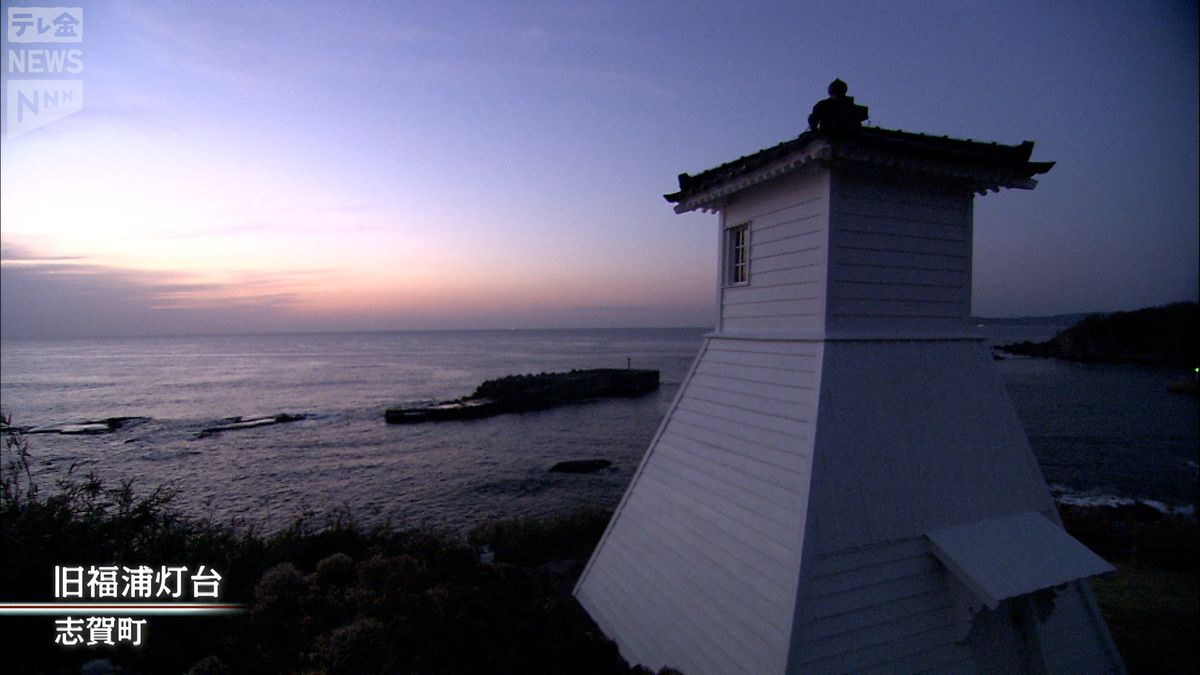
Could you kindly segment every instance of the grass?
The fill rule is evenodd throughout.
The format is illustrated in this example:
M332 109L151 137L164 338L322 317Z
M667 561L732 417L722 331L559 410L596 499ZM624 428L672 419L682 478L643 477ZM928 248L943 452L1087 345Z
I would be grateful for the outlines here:
M68 476L45 496L30 483L28 448L20 434L6 430L0 477L0 597L7 601L51 601L54 566L183 565L195 572L201 564L222 574L222 601L246 603L250 611L237 617L150 617L141 647L65 647L55 644L55 617L4 617L0 623L7 645L3 658L5 672L79 672L82 664L101 657L129 672L473 673L626 673L646 671L629 667L566 591L562 574L503 562L505 558L534 565L561 556L589 552L607 516L593 514L542 523L498 524L478 530L500 554L497 564L481 564L473 547L430 531L363 527L345 512L316 523L299 519L287 530L269 535L230 525L181 517L172 507L173 493L159 489L140 494L131 482L109 488L94 476Z
M489 547L494 553L496 561L525 566L537 566L556 561L569 560L586 560L603 533L612 515L611 511L596 509L583 509L567 515L542 519L534 518L521 518L489 522L473 529L468 535L468 542L477 548Z
M1200 629L1200 532L1194 517L1164 515L1147 507L1134 505L1119 508L1060 506L1060 512L1065 526L1071 534L1113 563L1117 569L1116 573L1091 579L1090 584L1114 640L1131 673L1169 673L1200 672L1200 649L1194 637Z
M1119 650L1130 673L1200 673L1200 645L1194 637L1200 633L1198 615L1200 582L1195 573L1164 569L1156 565L1117 563L1117 573L1092 579L1091 587Z
M647 673L627 665L569 594L572 586L609 520L609 512L590 510L556 518L497 521L471 530L465 543L428 531L362 527L345 511L318 522L298 520L284 531L269 535L212 521L183 518L172 507L173 493L159 489L139 494L132 482L109 488L94 476L68 476L45 496L30 481L28 448L21 435L5 430L0 482L0 599L51 601L53 565L207 565L224 575L222 601L247 603L251 611L241 616L217 618L152 617L142 647L64 648L54 644L54 618L4 617L0 627L10 648L3 655L5 672L79 672L81 664L101 657L130 672L262 673L283 672L336 673L411 672L436 673ZM1111 510L1063 506L1064 524L1071 533L1117 564L1118 573L1092 580L1093 591L1131 673L1198 672L1200 667L1194 636L1198 629L1197 531L1195 519L1160 517L1143 510ZM480 564L478 552L487 547L496 564Z
M365 529L346 519L313 525L299 522L283 533L265 536L171 516L169 499L158 493L145 503L134 496L129 508L122 508L126 488L108 490L90 478L65 498L31 502L20 512L3 514L0 593L7 600L50 600L53 564L90 565L182 564L195 571L201 563L219 570L224 578L222 600L249 604L248 614L225 618L151 618L142 648L68 649L53 644L54 619L7 618L3 626L8 642L24 646L4 655L9 672L76 671L86 661L102 656L132 672L184 672L200 663L200 671L227 672L629 673L633 672L552 575L508 564L481 565L473 548L429 532Z

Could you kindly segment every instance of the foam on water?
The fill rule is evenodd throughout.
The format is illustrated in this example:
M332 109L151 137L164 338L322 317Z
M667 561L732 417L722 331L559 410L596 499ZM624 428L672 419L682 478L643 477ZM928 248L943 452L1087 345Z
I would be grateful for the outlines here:
M1056 502L1074 506L1118 508L1140 504L1150 507L1166 515L1181 515L1194 516L1196 512L1194 504L1168 504L1159 500L1118 496L1109 494L1087 493L1077 492L1066 486L1057 484L1050 484L1051 493Z

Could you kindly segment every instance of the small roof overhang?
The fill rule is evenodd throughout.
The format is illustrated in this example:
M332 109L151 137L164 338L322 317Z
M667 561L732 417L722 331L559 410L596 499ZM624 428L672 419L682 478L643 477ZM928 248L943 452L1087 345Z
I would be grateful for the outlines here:
M1004 600L1060 585L1086 577L1112 572L1114 568L1041 513L1025 512L1017 514L929 532L926 536L937 559L990 609L994 609Z

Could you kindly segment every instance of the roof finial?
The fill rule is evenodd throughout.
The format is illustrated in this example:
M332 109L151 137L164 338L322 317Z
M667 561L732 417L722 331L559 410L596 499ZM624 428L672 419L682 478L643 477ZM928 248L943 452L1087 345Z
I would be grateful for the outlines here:
M829 98L816 102L808 119L810 129L823 131L831 133L846 132L859 128L868 117L868 107L854 104L854 98L846 95L848 88L847 84L839 79L835 79L828 87Z

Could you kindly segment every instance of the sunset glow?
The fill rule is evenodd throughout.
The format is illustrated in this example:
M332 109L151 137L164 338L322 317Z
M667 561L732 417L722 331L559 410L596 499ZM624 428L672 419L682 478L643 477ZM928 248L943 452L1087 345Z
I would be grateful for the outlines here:
M1033 195L981 197L977 204L975 313L989 315L1122 309L1196 297L1196 8L1181 3L1127 9L1035 4L984 12L963 4L771 7L743 13L721 4L684 8L542 5L404 9L389 4L108 2L86 4L82 78L87 96L82 111L3 143L3 329L6 336L145 334L208 331L363 330L711 324L716 271L715 217L674 215L662 198L680 171L695 172L797 135L831 77L846 79L879 126L1013 143L1027 136L1038 142L1037 156L1060 163ZM1119 132L1121 157L1110 149Z

